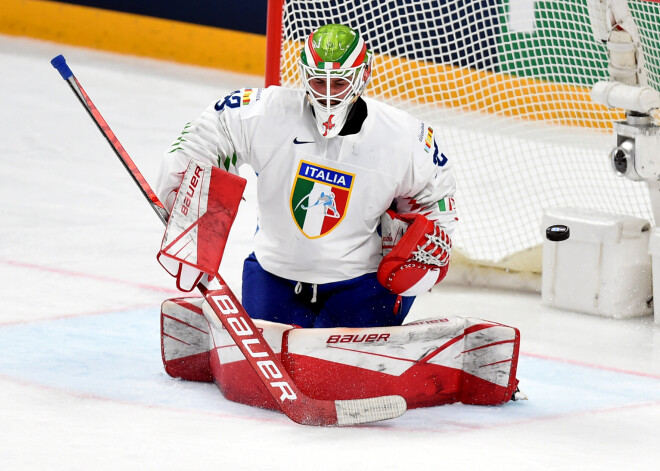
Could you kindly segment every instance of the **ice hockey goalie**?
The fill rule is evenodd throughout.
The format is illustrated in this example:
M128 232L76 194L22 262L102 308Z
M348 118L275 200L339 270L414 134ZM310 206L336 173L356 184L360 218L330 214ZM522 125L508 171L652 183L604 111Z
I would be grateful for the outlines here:
M441 317L391 327L349 328L306 328L254 319L254 323L300 391L313 399L328 400L366 399L379 396L398 395L405 399L409 408L432 406L457 402L488 405L503 404L511 399L517 386L516 373L520 338L518 329L475 318ZM213 310L202 298L178 298L163 302L161 318L162 354L166 372L173 377L196 381L214 381L227 399L249 405L280 410L277 404ZM178 288L192 289L197 283L205 283L203 274L217 274L227 234L236 214L245 181L209 165L191 160L174 203L158 259L176 279ZM401 274L399 258L391 256L394 268L387 268L384 272ZM412 227L419 223L423 234L430 223L424 218L416 217ZM433 276L429 288L442 275L439 270ZM404 282L409 285L411 275L403 273ZM438 235L438 245L450 243ZM263 352L251 350L248 344L247 351L255 356Z

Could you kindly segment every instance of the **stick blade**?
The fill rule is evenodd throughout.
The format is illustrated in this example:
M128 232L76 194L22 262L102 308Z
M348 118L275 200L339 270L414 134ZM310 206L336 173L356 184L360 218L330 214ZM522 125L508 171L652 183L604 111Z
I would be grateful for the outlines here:
M344 426L381 421L395 418L404 414L407 409L405 398L395 395L364 399L346 400L339 400L335 401L337 416L337 426Z

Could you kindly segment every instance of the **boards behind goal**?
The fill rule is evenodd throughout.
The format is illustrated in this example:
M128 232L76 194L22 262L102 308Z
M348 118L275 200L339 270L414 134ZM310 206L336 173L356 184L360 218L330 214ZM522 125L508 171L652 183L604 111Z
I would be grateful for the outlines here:
M458 263L514 276L525 286L538 289L537 277L541 270L542 215L550 207L572 207L632 215L653 221L652 212L646 185L617 177L612 170L608 155L615 142L612 132L614 122L625 119L625 112L593 103L590 97L591 86L610 77L607 44L601 39L602 27L600 17L609 2L605 0L512 1L506 0L379 0L334 2L299 0L269 0L267 85L277 84L300 88L297 61L303 39L314 29L326 23L344 23L360 32L375 55L373 78L365 94L405 110L434 126L438 142L452 160L458 184L456 199L460 217L451 272L462 277L466 273L456 269ZM639 31L640 47L644 57L644 77L648 85L660 91L660 3L648 0L625 0Z

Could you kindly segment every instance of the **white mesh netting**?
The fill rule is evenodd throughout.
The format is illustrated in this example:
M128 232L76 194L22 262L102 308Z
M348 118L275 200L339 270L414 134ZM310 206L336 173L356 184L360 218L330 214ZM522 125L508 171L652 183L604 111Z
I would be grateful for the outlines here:
M301 41L315 28L330 22L347 24L360 32L375 55L373 78L365 94L402 108L434 126L440 148L452 159L458 184L456 199L460 220L454 244L459 255L475 263L523 271L540 272L541 218L544 208L570 206L638 216L653 220L646 185L617 177L611 169L608 154L614 144L611 122L625 118L623 112L593 104L588 93L595 82L609 79L606 45L594 39L586 0L537 1L517 0L412 0L326 1L284 0L281 77L283 86L300 87L297 64ZM636 0L628 2L640 32L650 85L660 90L660 3Z

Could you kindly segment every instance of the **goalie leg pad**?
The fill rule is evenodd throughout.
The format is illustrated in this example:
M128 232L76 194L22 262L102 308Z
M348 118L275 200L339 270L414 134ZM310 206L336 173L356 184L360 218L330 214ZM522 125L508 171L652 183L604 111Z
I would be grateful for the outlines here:
M518 329L475 318L448 317L425 320L397 327L301 329L291 325L259 320L253 321L302 392L315 399L337 400L366 398L392 394L404 397L409 408L427 407L458 402L482 405L498 405L510 401L517 387L516 377L520 337ZM208 323L200 323L204 300L187 298L167 301L163 306L163 358L168 374L179 378L198 381L214 381L227 400L279 411L278 407L225 329L210 329ZM266 363L261 366L270 372ZM175 331L180 338L173 339Z
M309 396L320 399L336 399L363 398L391 394L404 396L409 408L432 406L460 402L470 404L495 405L510 401L517 383L515 379L519 341L518 329L478 319L451 317L427 320L396 327L357 329L338 328L334 329L298 329L285 332L283 344L283 363L300 389Z
M213 348L210 355L210 366L213 379L226 399L247 405L281 411L280 407L266 388L224 327L216 328L214 323L210 323ZM276 323L257 319L253 319L254 324L260 331L264 339L271 348L276 356L280 356L283 333L296 327L292 325ZM259 368L277 384L282 376L276 369L274 363L268 360L263 360L258 363ZM206 316L215 316L209 305L204 302L203 307ZM246 346L253 352L256 347L252 343ZM259 357L259 352L255 351L255 357ZM246 326L238 326L240 330Z
M172 377L192 381L213 382L209 360L210 356L210 345L209 326L202 312L202 307L203 298L177 298L164 301L161 308L161 350L163 363L166 373Z
M504 403L512 399L518 384L516 377L520 343L520 334L518 329L499 324L486 322L472 318L465 318L463 372L460 398L460 402L467 404L484 405L496 405Z

